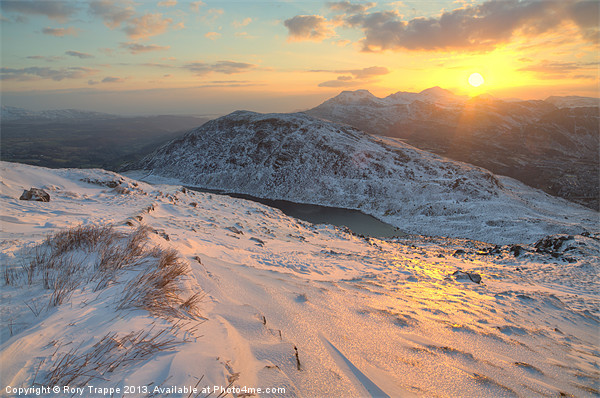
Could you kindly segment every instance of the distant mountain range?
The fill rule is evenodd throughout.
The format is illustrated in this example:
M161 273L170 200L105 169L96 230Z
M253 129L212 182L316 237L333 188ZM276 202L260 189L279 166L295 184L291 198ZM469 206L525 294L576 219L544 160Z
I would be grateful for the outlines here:
M61 120L68 119L72 120L95 119L112 119L121 117L121 116L104 113L72 109L33 111L26 109L12 106L2 105L1 110L1 116L0 120L4 122L21 120L22 121L40 121Z
M451 92L435 86L419 93L399 92L384 98L378 98L366 90L346 91L305 113L315 117L350 125L372 134L399 138L408 143L422 149L487 168L497 174L510 176L534 187L595 209L599 209L600 181L598 152L600 131L600 100L596 98L580 97L550 97L545 100L515 101L504 101L487 95L471 98L455 95Z
M397 140L376 137L350 127L317 119L304 114L261 114L238 110L227 116L211 121L162 147L131 167L137 169L151 170L153 175L173 178L181 184L248 194L259 197L356 209L375 216L409 233L463 237L497 243L531 241L547 234L569 231L575 233L596 226L595 212L545 194L506 177L498 178L485 169L451 160L417 149Z
M68 109L37 112L3 105L1 118L2 142L0 149L2 160L30 164L47 167L103 168L115 170L125 163L137 160L173 138L180 136L185 132L206 122L208 119L189 116L168 115L127 117L102 113Z

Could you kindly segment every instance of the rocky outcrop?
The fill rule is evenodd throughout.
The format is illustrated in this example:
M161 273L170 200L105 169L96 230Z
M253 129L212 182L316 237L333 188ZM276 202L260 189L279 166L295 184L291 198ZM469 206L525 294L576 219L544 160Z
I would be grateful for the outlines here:
M24 190L23 194L21 195L19 199L22 200L48 202L50 201L50 196L47 192L42 189L36 188L31 188L28 190Z

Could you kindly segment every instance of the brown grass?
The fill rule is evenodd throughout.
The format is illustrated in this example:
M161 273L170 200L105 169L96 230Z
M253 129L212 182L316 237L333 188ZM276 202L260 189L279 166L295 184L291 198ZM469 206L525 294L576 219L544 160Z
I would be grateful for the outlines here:
M108 333L87 352L80 352L79 347L59 356L46 376L44 382L48 385L65 385L82 387L95 380L107 380L110 373L129 364L146 360L160 352L172 350L176 346L184 342L169 334L168 328L154 333L151 328L149 331L139 331L120 336L115 333Z
M201 318L198 309L198 305L204 295L196 294L184 300L181 295L183 291L179 283L182 277L186 275L188 268L180 259L175 250L170 249L162 251L155 268L148 267L126 285L117 309L134 308L145 309L153 315L168 318Z
M117 309L134 308L145 309L154 315L169 318L201 318L197 307L203 296L198 293L184 299L180 282L188 272L188 266L179 259L177 251L170 249L166 250L156 246L148 247L148 236L152 230L146 226L141 226L128 235L117 232L110 226L95 226L91 225L74 227L48 236L45 241L34 249L31 261L23 265L22 272L29 284L39 281L44 288L52 291L48 307L58 306L68 301L77 288L90 282L95 282L94 291L102 290L115 283L123 270L141 269L137 277L130 281L125 287ZM5 284L14 284L17 277L12 270L4 269Z

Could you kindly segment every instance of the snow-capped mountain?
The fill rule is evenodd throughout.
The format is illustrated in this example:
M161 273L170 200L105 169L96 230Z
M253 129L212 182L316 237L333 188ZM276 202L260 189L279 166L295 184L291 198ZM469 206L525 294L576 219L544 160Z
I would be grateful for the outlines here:
M110 119L117 118L120 116L104 113L72 109L51 110L39 111L33 111L22 108L4 105L1 106L1 116L0 120L5 121L16 121L20 120L29 121L41 121L71 119L71 120L86 119Z
M549 193L598 209L600 190L599 160L597 155L600 133L600 114L597 99L581 97L551 97L544 101L503 101L486 94L470 99L454 95L449 91L437 87L418 93L399 92L384 98L370 96L368 101L351 100L357 96L366 97L366 91L342 93L305 113L330 121L345 123L372 134L395 137L419 148L487 168L497 174L510 176Z
M409 233L463 237L497 243L530 241L551 233L575 233L596 228L597 213L529 188L509 178L498 178L486 170L428 153L395 140L375 137L351 127L324 121L302 114L262 114L238 111L227 116L211 121L162 147L133 167L150 171L157 176L172 178L183 184L252 195L259 197L356 209L381 219Z

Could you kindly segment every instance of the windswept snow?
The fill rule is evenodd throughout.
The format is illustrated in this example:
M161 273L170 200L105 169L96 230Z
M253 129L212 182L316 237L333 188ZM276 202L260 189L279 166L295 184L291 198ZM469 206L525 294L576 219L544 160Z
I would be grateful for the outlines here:
M185 386L208 389L197 396L206 396L215 386L239 388L234 396L244 396L242 388L281 388L280 392L260 396L362 396L595 396L599 394L598 346L600 237L596 234L553 236L533 245L495 246L475 241L420 237L382 240L357 236L337 227L306 224L258 203L164 185L151 186L104 170L52 170L4 162L0 164L1 263L2 267L0 373L2 388L52 387L50 380L68 381L69 374L80 372L70 387L122 388L132 385L164 397L166 389L174 389L178 398L190 395L176 390ZM29 284L26 270L47 236L80 224L112 227L121 236L112 243L124 246L141 225L150 233L136 259L113 273L105 286L90 278L98 271L98 252L86 247L66 248L62 260L77 259L82 277L60 304L47 306L54 290L43 287L43 275L35 275ZM195 312L153 312L122 300L133 280L153 270L170 249L186 271L177 281L177 296L186 299L198 293L204 297ZM50 203L18 201L23 189L43 188L51 194ZM480 284L452 275L457 271L481 276Z
M160 177L169 177L185 185L224 190L259 197L361 210L409 233L467 238L501 244L516 242L532 242L546 235L560 233L576 234L597 228L598 213L537 191L509 178L495 176L484 169L431 154L390 138L374 137L353 128L316 119L303 114L262 114L238 111L227 116L214 120L163 146L134 166L152 171L146 181L160 181ZM360 92L355 95L368 95Z

